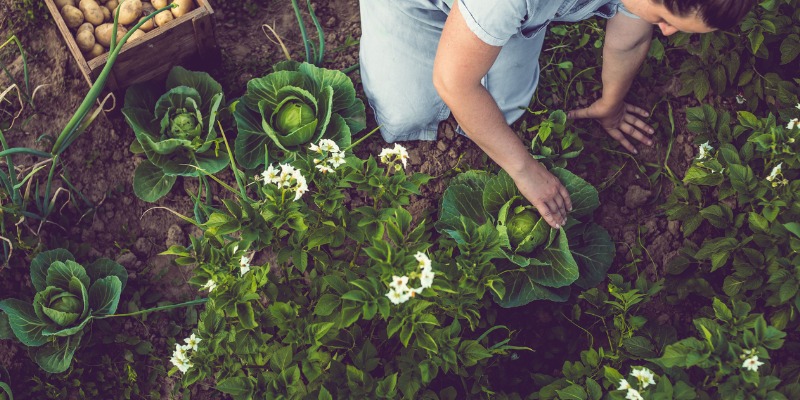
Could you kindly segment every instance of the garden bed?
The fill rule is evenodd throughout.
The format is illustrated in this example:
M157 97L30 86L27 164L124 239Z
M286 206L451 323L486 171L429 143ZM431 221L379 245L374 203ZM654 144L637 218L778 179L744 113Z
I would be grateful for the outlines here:
M135 169L144 159L128 151L135 136L120 111L125 92L116 92L116 107L100 115L63 156L68 174L56 180L56 187L73 186L72 196L57 197L60 205L50 222L40 227L27 221L14 231L31 247L15 249L10 264L0 270L1 298L29 298L33 290L28 273L29 254L58 247L69 249L78 258L108 257L126 268L130 277L120 300L120 311L129 312L165 304L188 301L198 297L197 285L190 285L191 267L176 266L173 256L158 255L172 246L185 246L202 231L169 212L193 215L193 203L187 194L198 191L197 180L179 178L171 192L153 204L135 197L132 185ZM636 82L629 99L652 110L651 122L657 129L656 144L633 157L619 152L599 126L587 121L575 123L585 146L573 171L599 190L600 206L592 219L610 233L615 250L610 273L623 275L628 283L642 277L650 284L664 278L686 241L699 245L711 228L706 224L686 237L681 221L669 219L662 206L676 187L669 174L683 178L697 156L696 134L687 128L687 108L700 105L694 97L677 96L678 77L647 77L647 71ZM180 385L181 374L169 374L172 339L180 341L196 328L200 307L149 314L135 319L98 321L84 339L93 346L76 352L74 368L61 375L47 375L32 362L24 345L0 340L0 381L9 382L17 398L111 398L124 391L126 398L179 398L188 393L195 398L220 398L210 378L186 389ZM86 82L52 20L38 15L32 19L12 0L0 0L0 39L16 33L27 52L31 87L38 87L33 108L26 107L11 129L4 132L11 147L31 147L46 151L86 95ZM212 64L200 62L185 65L188 69L206 71L223 86L227 100L242 96L249 80L266 74L284 55L263 24L270 24L281 37L293 60L303 60L303 46L293 10L284 2L240 1L215 3L216 35L221 57ZM563 318L580 319L574 308L536 302L517 309L496 309L484 316L489 325L507 325L513 332L511 344L533 349L498 358L499 365L519 372L497 378L496 384L506 391L527 394L534 389L525 382L530 373L558 374L565 360L573 360L593 342L589 335L565 322ZM464 137L454 133L452 120L440 124L439 141L405 143L409 154L408 170L433 176L407 206L415 222L434 219L451 178L466 170L494 168L479 148ZM314 4L325 34L328 51L323 67L344 70L358 62L359 17L357 0L333 0ZM653 298L639 313L660 326L675 326L680 337L693 334L692 323L698 308L712 303L695 295L680 303L672 292ZM543 83L536 101L552 110L586 106L594 99L588 78L586 93L578 94L565 106L560 93ZM360 158L376 157L386 145L376 133L353 150ZM0 53L13 76L20 75L24 62L11 51ZM522 132L546 119L546 115L529 115L516 127ZM543 82L557 82L558 67L550 65L543 75ZM740 109L732 100L719 95L714 100L733 111ZM365 101L357 70L350 72L359 98ZM353 207L364 201L354 194L345 199L345 206ZM375 122L367 106L367 127L359 136L374 129ZM439 391L455 380L443 378L430 389ZM18 166L32 166L34 157L19 157ZM220 176L225 182L235 182L228 170ZM679 66L683 58L679 55L669 63ZM219 190L214 200L230 197ZM583 327L597 334L601 327ZM5 77L0 77L0 89L6 85ZM560 319L553 330L544 329Z

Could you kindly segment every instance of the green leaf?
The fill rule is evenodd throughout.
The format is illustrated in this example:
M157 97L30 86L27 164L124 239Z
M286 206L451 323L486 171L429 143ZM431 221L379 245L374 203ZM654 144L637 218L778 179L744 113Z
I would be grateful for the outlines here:
M47 271L53 262L58 261L64 262L67 261L74 261L74 256L68 251L64 249L53 249L55 250L46 251L39 253L31 262L30 270L31 274L31 281L34 287L37 292L44 290L47 285L46 281Z
M134 178L133 185L135 194L141 199L147 202L155 202L169 192L172 188L177 178L176 176L165 175L162 169L147 160L143 160L137 167L134 173Z
M416 337L415 344L424 349L432 353L438 353L438 347L436 343L432 337L428 333L424 331L418 330L416 333Z
M606 278L607 274L615 255L616 250L613 242L608 232L600 225L593 223L583 223L575 226L580 229L570 228L567 232L571 252L579 268L579 277L574 283L582 288L588 289L597 285Z
M653 345L647 338L640 336L632 336L634 337L627 338L623 340L623 348L636 358L649 358L657 356Z
M71 364L74 353L79 345L83 334L84 333L80 331L73 335L64 337L59 337L57 340L49 342L43 346L31 349L32 356L39 366L48 373L60 373L66 371Z
M237 314L239 321L243 328L248 329L252 329L257 328L258 324L255 320L254 311L251 302L245 302L243 303L237 303L236 306Z
M320 316L327 316L332 314L334 310L340 306L341 302L338 296L333 294L327 293L321 296L316 305L314 310L314 314Z
M118 276L112 275L96 280L89 289L89 305L91 309L91 315L96 316L110 315L116 312L122 289L122 284Z
M292 346L284 346L286 347L281 347L277 350L274 353L270 359L270 365L272 369L276 371L280 371L285 369L289 367L292 363L293 359L293 353Z
M694 338L687 338L673 344L669 345L665 348L663 356L652 361L657 363L666 368L670 368L675 366L679 367L686 368L696 365L705 360L710 356L705 347L705 343L701 342Z
M253 397L254 385L251 378L247 377L236 376L224 379L217 384L216 389L219 391L230 395L236 399L244 399Z
M123 266L116 262L107 258L100 258L86 267L86 271L92 282L94 282L100 279L110 276L116 276L120 281L123 290L128 280L128 274L126 270Z
M397 379L398 373L396 372L378 382L376 389L376 393L379 397L386 398L394 398L397 394L396 395L397 385Z
M569 193L572 203L573 209L569 214L570 218L579 218L590 215L600 205L598 191L589 183L576 175L565 169L559 168L552 168L551 173L558 177Z
M570 250L567 236L562 228L554 245L543 250L540 254L538 259L543 263L528 268L528 273L536 283L549 287L557 288L566 286L571 284L577 280L579 276L579 271L578 266Z
M7 299L0 302L0 309L7 314L9 323L18 340L27 346L32 347L40 346L46 343L49 339L44 336L42 332L47 326L35 313L32 305L16 299Z
M170 71L166 81L166 89L169 90L181 86L192 88L198 93L201 102L200 109L205 110L210 109L212 100L215 96L223 93L223 87L206 72L189 71L179 66L175 66ZM126 106L128 106L127 101L127 92L126 95Z
M797 34L793 34L788 36L782 41L780 46L781 58L781 65L789 64L797 58L800 53L800 38Z
M721 320L727 322L732 322L733 318L733 314L726 304L722 302L722 301L715 297L713 301L713 307L716 317Z
M487 349L475 340L464 340L459 345L458 352L459 358L463 361L464 366L469 367L475 365L482 360L491 357L492 355Z
M559 396L559 399L568 400L566 399L575 400L585 400L589 397L583 387L573 384L562 390L556 390Z
M84 287L88 287L90 283L90 279L85 270L81 265L71 260L64 261L66 262L58 261L53 262L47 272L45 282L47 286L54 286L66 291L74 292L71 290L70 283L73 277L77 278L80 283Z

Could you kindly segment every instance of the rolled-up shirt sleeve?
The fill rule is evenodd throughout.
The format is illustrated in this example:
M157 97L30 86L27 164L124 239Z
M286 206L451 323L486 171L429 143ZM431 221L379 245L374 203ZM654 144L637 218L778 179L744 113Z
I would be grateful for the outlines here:
M482 41L492 46L504 46L512 36L517 33L527 15L527 2L523 0L498 0L494 1L482 0L458 0L459 9L469 29Z
M625 15L632 18L638 19L640 18L636 15L632 13L620 2L618 5L618 12L620 12Z

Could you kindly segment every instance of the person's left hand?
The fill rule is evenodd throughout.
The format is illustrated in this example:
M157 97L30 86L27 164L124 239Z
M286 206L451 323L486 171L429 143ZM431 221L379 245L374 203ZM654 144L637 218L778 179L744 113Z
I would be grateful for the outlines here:
M592 118L597 120L610 136L616 140L631 153L638 154L636 149L627 138L626 135L632 137L642 143L651 146L653 142L649 136L654 133L654 129L640 118L643 117L649 117L649 113L643 109L624 102L610 103L601 98L586 108L573 110L568 113L568 117L572 119L585 119Z

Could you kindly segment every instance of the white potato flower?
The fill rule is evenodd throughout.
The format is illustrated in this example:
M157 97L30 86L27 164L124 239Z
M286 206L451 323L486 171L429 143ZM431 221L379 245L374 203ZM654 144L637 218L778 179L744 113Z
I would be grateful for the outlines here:
M782 163L780 163L774 167L773 168L770 174L766 179L771 182L776 179L778 175L782 173Z
M432 271L428 270L423 270L420 276L421 288L427 288L431 287L434 279L435 275Z
M216 282L212 279L209 279L201 288L201 290L208 290L209 293L213 291L217 286Z
M786 128L790 130L791 130L795 128L795 126L800 126L800 120L797 119L799 118L794 118L788 122Z
M343 164L345 163L345 156L344 152L334 152L327 161L332 168L337 168Z
M631 400L644 400L644 399L640 393L636 390L632 388L629 388L627 393L626 395L626 399Z
M628 381L626 379L622 379L617 390L627 390L632 388Z
M430 269L431 267L431 261L429 257L425 254L421 252L417 252L415 255L416 260L419 262L419 267L423 269Z
M329 153L334 152L339 152L339 148L337 144L332 140L328 139L323 139L319 141L319 148L324 151Z
M757 355L753 355L752 357L745 359L742 365L743 368L751 371L756 372L761 365L765 364L759 360Z
M413 291L407 290L403 292L392 289L386 295L390 300L394 304L400 304L405 302L409 300L413 295Z
M321 165L317 165L314 167L324 174L326 174L332 172L333 170L332 168L326 165L325 165L319 164Z
M640 369L633 369L630 375L634 377L639 381L643 389L652 384L655 384L653 372L646 368L640 366Z
M702 160L708 157L710 152L714 150L714 148L710 145L708 141L699 146L699 153L697 158L698 160Z
M197 347L199 343L203 340L199 338L193 333L189 336L189 337L184 339L186 345L185 347L187 350L190 349L194 351L197 351Z

